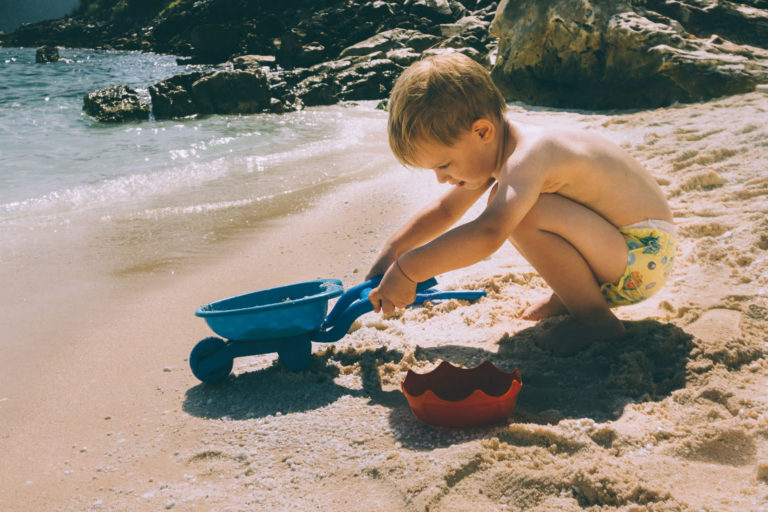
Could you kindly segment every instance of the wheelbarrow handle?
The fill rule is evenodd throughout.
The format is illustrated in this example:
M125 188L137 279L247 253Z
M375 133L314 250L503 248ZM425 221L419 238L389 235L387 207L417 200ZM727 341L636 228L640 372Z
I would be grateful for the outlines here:
M383 276L379 276L351 288L340 297L332 310L326 317L320 330L312 335L312 341L327 343L339 340L346 334L354 321L361 316L374 310L368 298L369 293L380 283ZM437 284L436 279L431 278L417 285L417 293L428 290ZM417 298L415 303L420 303Z
M365 295L365 301L367 301L368 293L379 285L384 275L375 277L349 289L338 299L331 311L326 317L323 323L324 326L331 326L336 324L339 318L347 309L354 302L361 299ZM417 285L417 293L424 291L437 285L437 280L433 277Z

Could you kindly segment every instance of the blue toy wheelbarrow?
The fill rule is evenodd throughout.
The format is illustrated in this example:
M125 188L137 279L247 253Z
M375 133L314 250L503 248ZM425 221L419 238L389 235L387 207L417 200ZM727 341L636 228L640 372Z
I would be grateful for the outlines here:
M311 342L328 343L337 341L347 334L352 323L360 316L374 310L367 296L379 284L381 276L354 287L345 292L339 279L323 279L258 291L221 300L198 308L196 316L204 318L210 328L224 339L213 337L202 339L192 350L189 360L192 373L204 383L217 383L226 379L232 369L235 358L276 352L285 368L292 371L307 370L311 356ZM449 299L475 300L485 296L485 291L440 291L433 288L438 282L433 278L418 284L416 298L410 307L424 302ZM327 317L329 299L340 297Z

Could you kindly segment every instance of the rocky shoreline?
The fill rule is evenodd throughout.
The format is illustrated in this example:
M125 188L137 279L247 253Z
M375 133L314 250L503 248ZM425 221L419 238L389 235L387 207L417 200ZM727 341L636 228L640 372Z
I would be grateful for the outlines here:
M70 17L24 26L3 37L4 46L58 45L152 51L182 55L185 63L225 64L219 70L179 75L149 86L151 107L134 91L120 85L90 93L84 100L84 110L97 119L111 122L154 117L158 119L214 114L278 113L337 102L386 98L396 77L409 63L434 53L460 51L488 67L508 100L555 107L596 109L653 108L677 102L692 102L752 91L760 83L768 83L768 0L745 0L741 2L684 0L555 0L545 4L539 1L445 0L328 0L315 2L292 0L277 5L234 0L179 0L150 20L103 21L85 17Z

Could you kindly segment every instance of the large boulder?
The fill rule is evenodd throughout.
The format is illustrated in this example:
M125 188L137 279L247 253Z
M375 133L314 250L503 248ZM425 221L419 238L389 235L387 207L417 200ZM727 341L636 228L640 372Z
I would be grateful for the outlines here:
M269 109L271 96L266 76L261 70L242 70L218 71L203 77L193 83L191 89L192 95L202 114L246 114L257 113Z
M492 75L508 99L559 107L600 108L658 107L677 101L688 102L754 90L757 83L768 80L768 52L759 48L741 46L717 37L699 38L686 31L680 22L625 0L502 0L490 29L499 39L498 55Z
M258 68L249 68L245 70L225 70L205 73L201 72L177 75L157 83L149 88L154 116L158 119L179 118L202 114L249 114L270 110L271 102L270 88L266 75Z
M149 91L151 97L153 113L156 119L181 118L198 114L200 110L192 95L192 85L206 74L201 72L176 75L150 86Z
M96 90L88 94L84 98L83 110L98 121L109 122L122 122L134 120L148 120L150 110L149 105L140 98L136 91L125 85L119 85Z

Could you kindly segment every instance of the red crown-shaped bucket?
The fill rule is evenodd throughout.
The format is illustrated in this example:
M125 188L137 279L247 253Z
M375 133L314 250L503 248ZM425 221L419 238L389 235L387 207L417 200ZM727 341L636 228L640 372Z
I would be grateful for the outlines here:
M420 374L409 370L401 386L410 406L416 417L426 424L443 427L469 427L483 425L503 420L511 413L522 385L521 375L517 368L511 372L504 372L487 360L473 368L460 368L444 360L433 370L425 374Z

